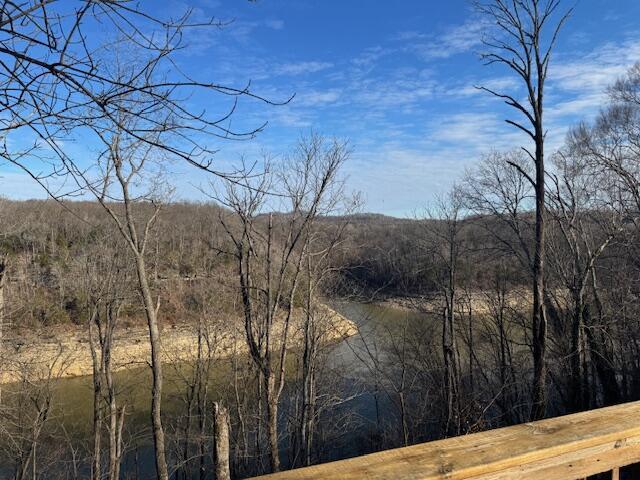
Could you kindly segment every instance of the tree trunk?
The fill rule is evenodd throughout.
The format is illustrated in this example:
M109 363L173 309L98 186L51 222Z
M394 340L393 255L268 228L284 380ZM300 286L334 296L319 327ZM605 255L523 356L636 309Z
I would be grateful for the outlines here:
M120 464L122 456L122 440L125 416L125 405L120 409L119 416L116 410L111 415L111 427L115 430L111 437L112 444L110 444L110 480L119 480L120 476Z
M122 445L122 432L124 423L125 411L124 406L118 411L115 394L115 389L113 383L110 361L105 368L105 372L107 387L107 393L109 400L109 415L110 419L109 434L109 478L112 480L118 480L119 476Z
M160 480L169 480L165 449L165 439L161 416L161 407L163 379L161 357L161 344L156 311L152 298L147 276L145 263L141 253L136 252L136 267L140 291L142 296L148 325L151 350L152 386L152 394L151 415L155 455L155 463L157 475Z
M214 440L215 444L214 451L215 475L216 480L230 480L229 449L229 417L228 410L220 405L216 401L213 408L214 434Z
M5 300L4 293L6 282L6 265L7 261L6 256L0 256L0 376L2 375L2 371L1 367L2 363L2 358L4 350L4 342L3 344L5 309ZM2 399L2 390L0 385L0 406Z
M302 362L303 363L302 374L302 407L299 438L303 465L307 466L311 464L311 454L313 442L315 418L316 400L316 366L317 344L315 322L313 307L312 293L313 289L312 280L311 259L310 255L307 259L307 273L306 314L304 328L304 346Z
M547 372L546 357L547 323L545 304L545 238L546 234L545 215L545 174L544 151L544 134L542 126L542 103L541 98L538 104L537 121L535 127L536 140L535 163L536 172L535 187L536 205L535 248L533 270L533 360L534 371L532 390L532 399L531 420L537 420L545 417L547 400L546 383ZM539 95L543 95L540 90Z
M586 360L586 355L584 333L584 316L585 310L582 288L581 290L574 293L574 307L572 323L571 342L571 372L572 378L571 399L571 407L574 412L582 411L587 406L587 391L585 383L586 372L585 368Z
M312 360L313 352L313 347L309 339L305 338L305 350L303 355L302 416L300 424L300 446L302 450L302 460L304 465L310 465L313 434L313 428L315 412L315 367ZM309 327L305 327L305 337L310 335Z
M102 417L101 406L103 389L102 382L103 372L101 366L104 360L104 352L102 348L100 358L98 357L98 353L96 347L96 335L94 323L99 314L96 310L89 320L89 343L91 352L93 371L93 436L94 434L93 449L92 480L101 480L101 449L102 427ZM99 337L98 338L98 344L102 344Z
M206 430L206 410L208 383L210 366L210 358L211 352L207 346L206 360L204 354L205 332L204 319L202 314L199 319L198 328L198 343L196 384L197 388L196 393L196 399L197 415L199 434L198 444L199 462L199 479L204 480L206 477L206 460L205 456L206 450L205 438Z
M449 250L447 287L445 292L446 298L446 307L443 318L443 324L442 343L445 372L446 417L445 432L449 437L459 434L458 410L457 406L459 385L458 366L455 325L456 293L456 270L457 256L456 227L455 223L448 228L450 229L448 246Z
M585 313L586 333L590 349L593 353L592 358L603 390L604 406L620 403L623 399L623 394L617 379L617 373L614 366L613 360L614 356L607 344L607 339L606 330L600 332L599 338L595 338L595 333L592 327L591 312L587 309ZM602 303L598 291L597 275L595 269L592 269L590 277L591 285L597 311L597 317L596 322L603 329L608 329L608 324L604 319Z
M443 317L443 329L442 342L444 362L444 369L446 414L445 433L450 436L455 435L459 433L457 418L457 408L456 404L457 400L458 381L454 325L454 315L451 302L449 305L445 310ZM453 301L453 296L452 294L449 301Z
M278 435L278 399L275 382L275 374L270 374L267 378L265 375L265 388L267 416L267 429L269 449L269 456L271 472L276 472L280 471L280 461Z

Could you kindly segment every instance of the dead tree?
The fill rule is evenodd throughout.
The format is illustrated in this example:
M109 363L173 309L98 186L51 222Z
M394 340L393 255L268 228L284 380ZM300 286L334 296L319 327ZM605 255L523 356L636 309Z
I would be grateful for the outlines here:
M524 116L524 122L507 120L510 125L525 133L534 144L534 150L522 147L534 165L535 172L532 177L527 173L525 177L531 184L535 192L535 239L533 257L533 313L532 324L533 346L533 392L531 418L538 419L545 416L547 400L547 369L546 360L547 338L547 320L545 310L545 180L545 139L546 133L543 122L545 86L553 50L559 34L571 11L558 15L561 0L522 0L518 1L492 0L476 2L480 12L495 24L497 32L482 41L489 51L481 56L487 65L498 64L505 66L519 79L526 92L526 102L516 100L517 94L507 94L484 87L478 87L497 97Z

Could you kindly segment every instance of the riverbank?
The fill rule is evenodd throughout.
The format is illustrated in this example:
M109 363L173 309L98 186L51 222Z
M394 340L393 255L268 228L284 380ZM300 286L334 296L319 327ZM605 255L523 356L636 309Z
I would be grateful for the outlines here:
M526 288L513 289L500 295L492 291L462 291L457 293L456 300L458 308L465 313L471 313L475 315L484 315L493 313L501 301L506 308L521 310L531 306L531 290ZM442 294L433 293L428 295L414 296L391 296L380 300L373 303L386 307L410 311L414 311L432 314L442 314L445 308L445 300ZM558 295L563 292L554 292Z
M79 327L74 329L70 328L49 330L35 334L13 338L6 338L3 351L5 357L0 374L0 384L11 383L25 379L32 381L83 376L93 374L93 365L87 330ZM142 327L130 327L117 330L113 341L112 358L113 372L148 365L150 361L150 347L147 329ZM195 326L175 325L162 329L162 341L161 358L164 363L188 362L197 358L198 336ZM211 356L218 359L227 358L235 354L243 354L247 352L243 328L240 321L235 321L230 325L206 325L207 337L209 341L205 343L211 346ZM326 328L322 341L328 343L338 341L357 334L357 326L351 321L325 305L326 314L322 315ZM292 328L292 347L300 340L300 321L294 321Z

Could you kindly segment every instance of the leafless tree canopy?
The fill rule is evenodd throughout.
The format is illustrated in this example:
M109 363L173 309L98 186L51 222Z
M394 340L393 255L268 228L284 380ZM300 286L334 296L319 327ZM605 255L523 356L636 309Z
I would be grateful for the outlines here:
M250 84L238 87L222 85L196 78L182 67L176 57L189 43L189 34L196 29L222 28L224 21L198 17L193 10L158 15L151 6L121 0L109 1L64 2L56 0L21 2L3 2L0 12L0 102L5 113L0 123L3 141L2 157L23 169L57 196L75 193L85 186L83 181L70 181L61 190L60 181L52 182L53 177L82 176L90 166L71 152L67 143L80 139L89 146L96 141L94 126L99 125L103 132L123 130L132 138L163 150L167 155L216 174L231 174L217 171L213 164L216 139L249 139L261 130L265 124L240 132L229 127L229 120L240 97L250 97L260 102L274 103L250 91ZM188 99L201 94L210 100L211 105L204 108L190 106ZM131 58L124 68L122 61L113 62L117 56ZM162 136L149 136L148 132L163 132ZM213 101L216 96L225 102Z

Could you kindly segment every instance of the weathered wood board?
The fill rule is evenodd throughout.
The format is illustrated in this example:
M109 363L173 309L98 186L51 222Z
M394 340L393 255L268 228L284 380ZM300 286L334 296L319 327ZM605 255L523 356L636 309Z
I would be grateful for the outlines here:
M319 480L336 479L347 480L358 479L389 480L496 480L519 479L544 480L570 480L608 471L618 467L640 462L640 401L616 406L550 419L376 453L342 461L329 463L260 477L265 480Z

